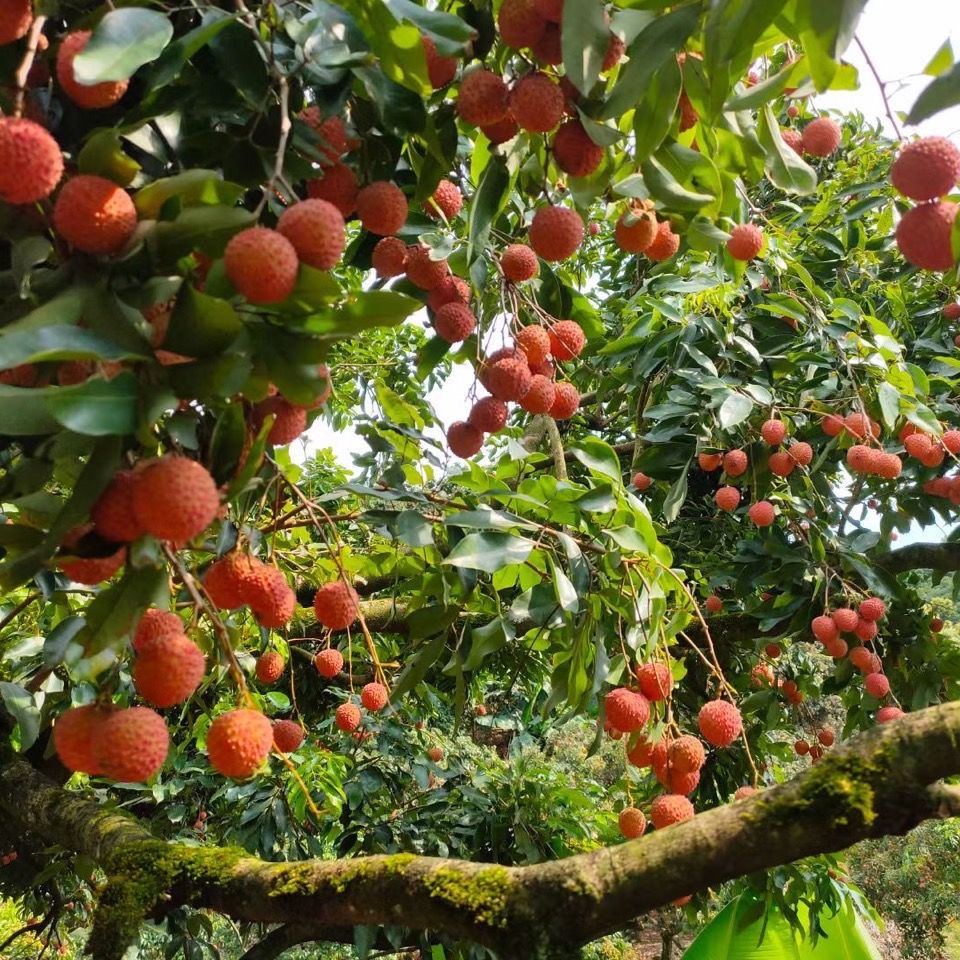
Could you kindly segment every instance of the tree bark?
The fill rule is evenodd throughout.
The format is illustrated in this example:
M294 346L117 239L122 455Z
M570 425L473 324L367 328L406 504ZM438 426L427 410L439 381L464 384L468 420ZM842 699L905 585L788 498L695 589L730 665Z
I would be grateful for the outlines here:
M153 839L142 825L79 794L63 790L23 761L13 761L0 770L0 806L34 843L59 846L94 858L106 871L109 880L101 895L89 946L97 960L118 960L145 916L157 916L180 904L213 909L243 921L317 926L317 938L358 924L389 925L442 932L453 938L483 944L507 958L547 956L623 927L632 918L684 895L745 875L811 855L837 851L865 838L904 833L926 818L960 813L960 790L936 782L960 771L960 701L920 711L846 742L792 781L744 800L708 810L690 821L653 832L638 840L535 866L513 867L410 855L370 856L340 861L264 862L237 849L193 847Z
M897 574L916 569L927 569L943 572L951 572L960 570L960 543L952 542L942 543L917 543L906 546L877 558L877 563L893 574Z

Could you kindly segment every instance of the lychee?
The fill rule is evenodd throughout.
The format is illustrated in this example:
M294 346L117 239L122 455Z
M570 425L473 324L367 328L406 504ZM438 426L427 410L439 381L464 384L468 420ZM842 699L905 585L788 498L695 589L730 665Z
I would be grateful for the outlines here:
M313 129L318 136L320 141L317 148L327 164L334 164L351 147L343 119L338 116L331 116L323 118L319 107L315 104L307 107L300 113L300 119Z
M218 559L207 569L202 582L210 600L219 609L236 609L247 603L250 587L250 581L261 562L238 551L234 551Z
M332 630L342 630L352 625L358 616L359 608L359 599L354 588L340 579L323 584L317 591L314 600L314 611L319 623Z
M571 383L563 381L555 384L555 402L548 413L555 420L567 420L574 416L580 406L580 395L577 389Z
M898 707L894 706L884 706L877 711L876 718L877 722L881 724L897 720L904 716L904 711Z
M107 717L107 713L94 704L69 708L57 718L53 728L53 744L59 758L65 767L71 771L97 775L102 773L93 751L94 732Z
M647 723L650 713L649 703L643 695L622 687L614 690L607 694L605 701L606 718L612 726L624 733L630 733L638 730Z
M336 726L341 730L345 732L351 732L355 730L359 727L361 720L361 714L359 709L355 704L347 702L342 704L336 709L334 721Z
M306 408L292 404L277 393L258 403L253 409L253 421L258 431L268 417L274 418L266 440L274 446L285 446L299 438L306 431L307 421L307 412Z
M757 794L758 792L756 788L748 785L744 785L736 789L734 795L734 799L737 801L749 798Z
M162 642L152 644L142 653L137 656L132 672L135 689L143 699L155 706L163 708L173 706L187 700L197 688L205 673L205 659L202 652L193 641L182 635L171 634L164 637Z
M750 518L756 526L761 527L769 526L774 522L776 514L773 504L766 500L761 500L752 504L747 511Z
M504 401L517 401L522 400L529 388L532 380L532 375L525 360L515 357L506 357L492 363L484 364L482 375L482 381L493 396Z
M420 244L408 247L405 270L407 277L415 286L428 291L433 290L440 286L449 274L449 266L446 259L434 259L431 248Z
M179 617L174 613L153 608L145 610L138 622L131 642L133 650L138 654L144 653L154 644L162 641L170 635L183 635L183 624Z
M434 763L438 763L443 759L444 755L443 749L437 746L432 746L427 751L427 756L430 761Z
M784 477L789 477L796 468L797 464L789 451L780 450L770 454L767 463L769 471L776 476Z
M576 252L583 240L584 234L583 221L576 211L560 206L540 207L534 215L529 230L530 245L539 256L548 261L555 262L565 260Z
M518 134L519 129L512 116L505 115L502 119L492 124L480 126L481 131L484 135L489 140L491 145L499 145L512 139Z
M694 807L687 797L675 794L665 794L655 798L651 806L651 821L656 829L661 829L693 819L695 815Z
M546 414L550 412L556 399L556 389L552 380L542 375L533 375L529 387L520 402L521 408L532 414Z
M698 464L700 468L706 472L711 472L719 469L722 464L723 456L721 453L716 453L702 452L698 454Z
M780 133L782 139L786 145L799 155L803 154L803 139L800 133L790 128L781 128Z
M879 672L867 674L864 680L864 690L871 696L877 699L883 699L890 691L890 686L888 678L883 674Z
M859 621L857 612L849 608L838 608L832 612L831 616L839 631L848 633L854 631Z
M653 758L654 745L647 741L644 737L640 737L634 746L627 751L627 759L631 764L640 768L647 767L651 765Z
M64 169L62 153L56 141L45 128L30 120L3 116L0 120L0 199L12 204L34 203L49 196L60 181ZM4 28L0 12L0 32Z
M524 244L510 244L504 250L500 259L500 266L505 278L513 282L521 282L532 278L538 274L538 261L535 253L530 247ZM532 326L524 329L538 330L543 328Z
M722 486L716 492L714 498L716 504L719 509L729 512L735 510L740 502L741 496L740 492L737 488L730 486Z
M737 477L746 472L748 465L748 458L746 453L741 449L735 449L727 452L723 458L723 468L725 473L730 477Z
M354 212L359 187L356 175L350 167L338 162L323 169L322 176L307 181L307 194L310 199L324 200L334 205L345 219Z
M802 756L809 754L810 750L810 745L803 739L795 741L794 746L794 750L797 755Z
M712 614L721 612L723 609L723 602L720 597L712 594L705 599L704 606L707 612Z
M432 38L426 35L422 35L421 40L427 67L428 76L432 87L438 89L450 83L455 78L457 67L457 58L440 55Z
M424 203L424 210L430 216L438 218L441 212L448 222L454 219L463 207L463 198L460 190L454 183L446 179L441 179L431 198Z
M91 31L74 31L63 38L57 54L56 63L57 78L64 93L76 104L87 109L105 108L112 105L121 99L129 85L127 80L101 82L92 85L82 84L76 79L74 68L74 59L86 46L91 36Z
M361 691L361 703L369 712L378 712L388 703L388 691L383 685L377 682L372 682L365 685Z
M479 428L466 421L456 421L450 425L446 434L447 444L452 453L461 458L468 459L477 454L482 447L484 438L483 433Z
M822 745L827 747L832 746L835 741L835 735L833 729L826 727L819 730L817 734L818 740Z
M671 671L665 663L651 662L638 667L636 673L641 692L650 702L657 702L665 700L672 690L673 682Z
M105 556L76 556L71 559L63 559L58 562L58 566L69 579L79 584L94 585L102 582L113 576L125 562L127 553L127 546L121 546L114 552ZM74 529L65 536L63 543L64 550L68 553L92 530L92 523Z
M860 619L854 631L855 634L861 641L866 642L874 639L878 633L878 627L875 621Z
M929 625L930 632L936 634L941 632L945 624L943 618L935 617L930 620Z
M680 244L680 237L672 232L670 221L661 221L657 226L657 232L653 241L643 252L649 259L659 262L669 259L678 252Z
M776 446L782 443L786 435L786 426L783 421L776 419L769 419L762 424L761 431L761 435L764 441L771 446Z
M620 813L618 819L618 823L621 834L627 839L635 839L640 837L644 834L646 827L646 820L644 814L640 809L633 807L626 807Z
M953 302L945 305L942 312L945 319L953 320L960 319L960 302Z
M494 397L484 397L475 402L468 417L468 423L485 433L493 433L499 431L506 423L508 412L506 404L502 401Z
M567 320L562 320L551 325L548 330L548 334L550 341L550 352L555 359L562 361L570 360L580 355L585 344L586 340L583 330L575 321Z
M949 140L943 137L933 136L914 141L904 146L891 166L890 174L892 185L904 195L914 200L923 201L938 199L952 192L960 177L960 150Z
M272 722L273 742L276 748L284 753L291 753L298 749L305 739L305 731L297 722L287 719Z
M379 277L386 279L401 275L406 271L407 245L397 237L389 236L379 240L372 251L371 262Z
M278 220L277 231L292 244L300 261L319 270L331 270L341 258L345 244L345 226L343 216L333 204L321 199L309 199L297 203L285 210Z
M835 641L839 635L839 629L832 616L820 615L813 619L811 623L811 629L816 639L825 644Z
M165 722L161 716L147 707L138 706L113 711L101 722L94 726L92 736L92 748L96 763L103 775L117 782L126 783L144 782L160 770L166 759L169 747L169 736Z
M668 764L682 774L699 771L704 765L706 758L704 747L698 738L688 735L683 735L669 743L667 753Z
M551 339L546 329L538 324L532 324L519 331L516 337L516 344L530 363L539 363L545 360L551 351Z
M268 684L272 684L276 682L283 673L285 665L282 655L276 651L267 651L257 659L255 670L257 678L263 683Z
M652 478L642 472L638 472L634 474L631 482L635 489L640 492L644 492L651 486L653 482Z
M821 419L821 428L826 435L832 437L838 436L844 429L845 425L843 417L833 414L826 414Z
M344 664L344 658L338 649L330 648L321 651L316 654L314 658L314 665L320 675L327 679L331 679L335 677L342 671Z
M133 505L136 518L146 532L162 540L186 542L206 530L217 514L220 505L219 494L213 478L201 464L182 456L169 455L155 461L140 472L133 490Z
M952 429L944 432L941 438L941 442L944 448L950 453L955 455L960 454L960 430Z
M840 144L842 137L842 131L839 125L829 117L818 117L806 125L802 131L801 138L804 151L811 155L819 157L827 157L834 153Z
M536 9L532 0L504 0L497 17L497 23L501 39L508 46L518 49L531 46L539 40L545 30L546 22Z
M614 237L617 246L626 252L633 253L644 253L654 241L657 235L658 227L656 217L652 210L636 207L629 210L620 217L615 226Z
M26 35L33 20L33 12L31 0L6 0L0 9L0 45L10 44L20 39Z
M599 167L603 159L604 152L602 147L594 143L579 120L573 118L563 123L558 129L553 142L553 155L558 167L564 172L575 177L587 177Z
M460 116L466 123L481 127L489 127L502 121L507 117L509 93L508 88L501 77L485 69L481 68L470 71L462 77L457 102L457 110Z
M407 198L399 187L388 181L375 181L358 192L355 203L356 212L364 229L373 234L382 236L395 235L406 223L409 208Z
M207 751L211 765L222 775L235 779L246 779L256 772L267 758L273 745L273 728L268 718L256 710L241 708L222 713L214 719L207 733Z
M951 269L955 263L950 239L959 206L951 202L941 201L921 204L906 212L901 219L896 231L896 239L899 250L907 261L920 269L941 272Z
M436 313L434 324L438 337L450 343L462 342L473 333L476 327L476 318L471 310L466 305L454 302L445 305Z
M797 466L809 466L813 459L813 449L809 443L802 441L795 441L788 446L787 453Z
M136 480L136 475L133 471L125 470L117 473L100 496L91 511L91 520L98 535L107 540L119 543L133 541L143 534L143 530L136 518L133 508L133 490Z
M882 669L882 664L878 656L866 647L862 646L857 646L849 651L849 659L852 665L865 675L878 672Z
M101 177L89 175L79 175L68 179L58 194L53 211L54 228L59 236L81 251L93 254L116 254L127 244L137 226L137 212L130 195L111 181Z
M439 285L429 292L427 303L429 309L435 312L448 303L457 302L467 304L470 298L470 288L466 281L456 276L448 275Z
M750 261L758 255L763 245L763 234L760 228L753 224L741 224L734 227L726 244L727 251L734 259L742 261Z
M730 702L723 700L713 700L703 706L698 715L698 726L703 737L712 745L718 747L726 747L733 743L740 734L742 729L742 720L739 710Z
M295 287L299 265L296 251L292 243L282 234L264 227L250 227L234 235L227 245L224 254L224 266L227 277L240 294L253 304L271 304L285 301Z

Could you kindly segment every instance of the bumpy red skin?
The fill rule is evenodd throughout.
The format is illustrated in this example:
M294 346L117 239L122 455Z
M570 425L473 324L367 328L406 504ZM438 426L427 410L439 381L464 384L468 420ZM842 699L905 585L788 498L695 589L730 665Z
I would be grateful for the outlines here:
M303 728L293 721L285 719L284 720L274 721L272 725L274 742L277 749L284 753L291 753L298 749L303 742L305 735Z
M904 214L897 228L896 239L901 253L908 262L921 269L937 272L943 272L953 268L954 262L950 237L954 221L957 217L958 205L947 201L918 205Z
M903 148L891 167L890 175L893 186L906 196L914 200L923 201L938 199L952 192L960 177L960 150L949 139L934 136L914 141Z
M60 760L69 770L96 775L102 772L92 749L92 742L95 729L109 716L94 704L90 704L69 709L59 716L53 726L53 739L54 747Z
M331 679L335 677L342 671L344 663L344 659L341 653L337 650L332 648L319 652L314 658L314 664L319 674L326 679Z
M219 494L213 478L202 465L185 457L167 456L154 462L140 473L133 492L133 505L136 516L146 532L163 540L186 542L206 530L215 518L220 506Z
M169 747L169 736L164 719L151 709L139 706L112 712L109 717L97 726L94 732L92 745L96 760L104 776L119 782L144 782L159 771L165 761Z
M112 255L121 251L133 234L137 224L136 209L128 193L111 181L93 175L79 175L68 179L61 189L54 204L53 221L56 233L79 251L97 255Z
M45 128L30 120L10 117L0 119L0 199L12 204L34 203L49 196L60 181L64 167L62 154L56 141Z
M742 727L742 720L739 712L735 706L727 701L715 700L707 703L701 710L698 716L698 723L702 736L715 747L726 747L733 743L740 734Z
M534 215L529 231L530 245L539 256L546 260L553 262L562 261L573 255L582 243L584 235L584 224L577 212L563 207L540 207Z
M273 745L274 737L273 728L269 720L259 711L248 709L237 709L221 714L213 721L207 734L207 751L211 765L223 775L235 779L246 779L256 772L266 759Z
M251 303L264 305L282 302L290 295L296 284L299 263L296 250L288 239L276 231L261 227L251 227L237 233L227 244L224 254L224 266L228 278L240 294Z
M649 703L642 694L623 688L618 688L608 693L605 700L606 718L612 726L624 733L630 733L639 730L647 723L650 713Z
M183 635L170 634L162 642L151 645L146 651L138 656L133 669L133 680L138 693L144 700L156 707L167 708L186 701L196 689L203 677L205 670L205 659L198 646Z
M333 630L341 630L351 626L356 619L359 611L359 599L354 588L338 579L323 585L317 591L314 601L315 614L322 625Z
M694 818L695 812L692 804L686 797L673 794L664 794L654 799L651 808L651 821L656 829L662 829Z

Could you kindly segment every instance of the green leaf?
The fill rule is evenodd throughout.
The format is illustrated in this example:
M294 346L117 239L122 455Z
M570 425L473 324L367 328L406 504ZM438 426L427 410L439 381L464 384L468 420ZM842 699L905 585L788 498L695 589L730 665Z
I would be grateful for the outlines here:
M93 436L124 435L135 433L137 423L138 380L131 372L124 372L109 381L96 377L76 386L49 388L44 399L47 411L63 426L77 433Z
M918 124L939 112L960 103L960 62L933 80L921 93L908 114L906 122L912 125Z
M396 522L396 531L398 539L409 546L417 548L433 545L433 525L422 514L415 510L405 510L400 513Z
M785 191L801 195L811 194L817 189L817 172L810 166L790 147L783 141L778 124L770 107L766 106L760 113L757 131L760 142L765 152L765 168L771 182Z
M638 106L634 114L635 158L637 162L641 162L656 151L669 132L675 116L682 84L682 72L675 59L669 59L652 78L643 101Z
M53 250L53 246L47 238L33 235L25 237L15 242L12 247L10 261L11 272L15 281L18 295L22 298L26 297L30 289L32 272L34 268L46 262Z
M57 432L60 428L60 424L48 411L42 401L43 391L33 388L21 388L0 384L0 434L11 436L41 436Z
M682 50L687 39L698 25L700 12L698 5L688 5L658 17L642 30L627 50L629 60L621 70L617 81L600 113L600 119L617 118L634 107L644 96L651 78L668 59L674 58L677 52Z
M900 410L900 391L889 382L881 382L878 388L878 398L884 422L889 430L894 431Z
M173 36L173 27L168 17L163 13L136 7L126 7L109 11L99 23L85 47L74 59L74 72L78 83L91 85L107 81L128 80L139 67L158 58Z
M212 435L208 465L215 480L219 484L226 483L234 476L243 456L243 449L247 439L247 430L243 408L240 403L227 403L217 419Z
M168 330L163 343L163 348L188 357L208 357L222 353L236 338L244 326L230 303L198 291L189 284L183 284L170 318Z
M730 429L745 420L750 416L754 406L753 401L746 395L730 390L721 405L718 414L721 427L725 429Z
M622 481L622 470L618 456L610 445L595 437L588 437L569 447L570 452L593 473L602 475L610 478L617 482Z
M469 654L462 668L469 671L478 669L486 657L500 650L511 640L515 639L515 630L512 624L501 618L497 618L490 622L471 631L471 645Z
M152 237L159 258L168 262L173 262L197 249L213 258L222 256L225 246L237 232L255 223L254 213L241 208L218 205L185 208L174 221L156 222Z
M459 17L439 10L432 10L408 0L383 0L386 6L398 20L405 19L410 20L431 36L437 44L438 51L447 55L451 55L462 50L465 44L476 37L477 30ZM444 39L451 41L444 46Z
M234 17L221 10L214 8L207 8L203 13L200 25L169 44L155 63L148 77L149 88L154 91L168 84L179 76L186 63L224 29L234 21Z
M510 534L495 532L470 533L458 543L443 562L448 565L492 573L510 564L522 563L529 555L535 545L531 540Z
M788 85L796 85L796 81L803 70L803 57L797 61L788 63L779 71L756 84L729 98L725 106L726 110L730 111L751 110L761 106L780 96Z
M325 317L312 317L305 328L312 333L340 336L350 336L375 327L396 326L423 306L419 300L404 294L390 290L368 290L355 292L345 304Z
M40 730L40 712L35 703L33 694L24 688L14 683L3 681L0 685L0 694L7 711L17 722L19 732L20 750L24 751L30 748L36 740Z
M246 190L242 186L224 180L222 174L215 170L191 169L178 175L153 181L136 192L134 202L141 219L156 219L165 203L175 196L185 207L199 205L221 205L231 206L240 200Z
M680 210L698 210L716 199L714 195L691 191L681 185L656 156L650 156L641 163L643 179L651 195L669 207Z
M3 328L5 337L11 335L15 332L36 329L53 325L74 325L80 320L90 291L81 284L70 287L47 302L24 316Z
M87 329L71 326L54 326L35 329L27 329L0 336L0 369L6 369L19 364L68 360L89 359L113 360L146 359L145 355L127 349L117 344L108 341Z
M687 496L688 484L688 472L693 461L691 457L686 464L677 480L673 483L664 500L662 508L665 523L671 523L676 519Z
M833 0L826 4L818 0L797 0L796 22L810 68L810 73L818 91L823 91L830 86L839 67L838 60L853 37L857 22L868 0Z
M923 71L924 74L936 77L946 72L954 63L954 56L950 39L947 38L931 60L927 64Z
M355 8L355 13L364 29L365 36L378 60L378 66L389 80L425 98L433 91L427 75L425 56L419 29L411 24L399 22L383 0L372 0Z
M395 704L401 698L416 687L425 677L429 669L433 666L443 653L446 647L447 637L446 630L443 630L411 656L407 657L404 667L391 688L391 702Z
M478 188L470 205L468 232L467 260L470 264L481 255L486 246L492 224L503 208L507 199L511 178L503 159L496 157L489 162L484 171Z
M78 156L78 167L82 173L102 176L126 187L132 181L141 168L139 163L124 152L121 138L117 130L109 128L95 131L89 135Z
M563 6L561 37L564 70L568 78L583 95L587 96L599 77L610 40L611 34L606 18L602 0L578 0Z

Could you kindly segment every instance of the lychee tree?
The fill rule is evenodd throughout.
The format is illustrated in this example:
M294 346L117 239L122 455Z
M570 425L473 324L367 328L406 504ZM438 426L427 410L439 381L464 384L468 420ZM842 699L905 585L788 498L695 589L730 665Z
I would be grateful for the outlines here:
M893 547L896 533L949 521L960 496L955 326L959 150L943 137L894 143L860 119L819 113L814 95L858 83L843 57L864 3L569 1L311 3L102 7L4 0L0 14L0 198L4 226L0 369L3 767L0 890L35 904L26 932L55 942L64 928L87 929L95 958L120 958L147 919L164 921L172 949L210 924L201 907L265 929L249 960L311 940L447 948L455 955L560 956L650 910L745 876L788 911L803 896L816 916L845 898L830 856L861 839L903 832L925 819L959 814L960 655L922 608L913 571L960 572L956 540ZM574 714L595 724L594 750L616 743L626 771L611 786L569 789L519 759L510 777L485 773L477 753L457 758L457 728L504 756ZM288 447L322 418L368 442L349 483L325 459L296 464ZM917 122L960 98L947 48L907 121ZM461 416L442 433L428 394L465 370L472 385ZM530 819L500 820L483 786Z

